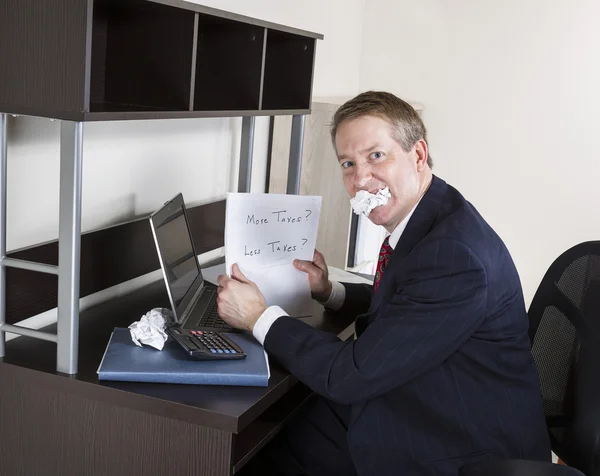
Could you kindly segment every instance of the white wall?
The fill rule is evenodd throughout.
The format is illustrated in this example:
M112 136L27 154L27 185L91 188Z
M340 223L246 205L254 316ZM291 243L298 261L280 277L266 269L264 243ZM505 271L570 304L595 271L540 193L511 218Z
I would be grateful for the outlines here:
M479 0L423 0L416 2L405 0L368 0L360 81L360 89L387 89L404 98L422 102L436 173L458 188L479 210L505 241L518 267L528 304L548 266L563 251L578 242L600 238L600 222L597 211L600 203L600 138L597 119L600 108L600 65L597 60L600 43L600 34L596 19L600 17L600 3L593 0L578 0L574 2L548 2L544 0L508 0L501 2L483 2Z
M144 215L158 207L181 190L187 202L191 204L210 201L223 196L237 177L231 168L229 159L239 146L239 136L228 119L203 119L197 120L91 123L84 124L84 143L82 229L86 231L124 221ZM59 151L60 121L27 117L9 118L7 248L13 249L54 239L58 236L59 184Z

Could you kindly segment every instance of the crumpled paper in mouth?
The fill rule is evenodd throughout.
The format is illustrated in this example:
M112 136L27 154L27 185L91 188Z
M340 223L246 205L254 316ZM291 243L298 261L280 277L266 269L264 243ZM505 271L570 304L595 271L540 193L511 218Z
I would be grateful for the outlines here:
M375 195L365 190L359 191L354 198L351 199L350 202L354 212L359 215L363 214L368 217L371 211L378 206L385 205L391 197L389 187L384 187L386 188L379 190Z

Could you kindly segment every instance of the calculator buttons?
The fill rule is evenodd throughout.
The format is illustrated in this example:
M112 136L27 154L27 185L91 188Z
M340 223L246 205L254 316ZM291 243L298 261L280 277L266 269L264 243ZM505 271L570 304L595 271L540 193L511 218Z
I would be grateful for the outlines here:
M189 347L192 349L196 348L201 352L215 356L215 358L225 358L229 356L237 358L245 356L242 351L238 350L236 345L225 336L213 331L207 331L189 330L188 341L190 343Z

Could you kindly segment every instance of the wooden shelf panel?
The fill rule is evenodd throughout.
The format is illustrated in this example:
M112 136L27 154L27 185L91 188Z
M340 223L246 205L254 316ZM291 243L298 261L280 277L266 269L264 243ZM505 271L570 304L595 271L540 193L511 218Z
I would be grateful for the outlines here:
M267 40L263 100L263 109L309 109L310 105L315 49L315 40L289 33L268 29Z
M195 84L194 111L225 110L259 110L263 49L265 32L264 28L206 15L199 15Z
M92 62L90 88L91 92L90 112L156 110L189 111L194 27L194 12L150 2L116 2L112 0L96 0L94 4L92 39Z
M179 8L191 10L199 13L221 18L233 20L239 22L257 26L291 33L316 39L325 39L322 34L283 25L270 22L222 10L209 7L185 0L147 0L156 3L173 6Z
M292 389L257 418L243 431L234 436L234 447L233 460L234 472L238 471L254 456L273 438L278 434L285 425L314 395L304 384L297 383Z
M29 109L36 113L40 111L51 111L80 112L84 109L86 54L87 3L80 0L54 0L50 2L35 0L1 0L0 5L0 96L1 112L13 113L15 109Z
M81 120L92 122L109 121L136 120L169 119L184 119L201 118L224 117L270 116L291 115L299 115L310 114L311 110L307 109L288 110L234 110L212 111L166 111L160 110L116 111L87 113L81 116Z

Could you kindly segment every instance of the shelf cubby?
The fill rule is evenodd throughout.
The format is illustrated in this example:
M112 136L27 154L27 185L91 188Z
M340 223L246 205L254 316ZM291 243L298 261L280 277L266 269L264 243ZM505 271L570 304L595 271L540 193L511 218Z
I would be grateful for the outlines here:
M262 110L283 110L310 109L311 92L315 50L315 39L273 29L269 29L267 35L266 56L264 77Z
M194 95L194 111L228 110L259 110L261 78L265 28L204 14L199 14L198 25L195 82Z
M143 1L95 0L93 18L90 93L90 112L184 111L188 111L190 106L194 28L194 12L161 4Z
M0 0L0 112L66 120L73 122L276 115L300 115L309 114L316 42L324 35L200 5L194 1L170 0Z

